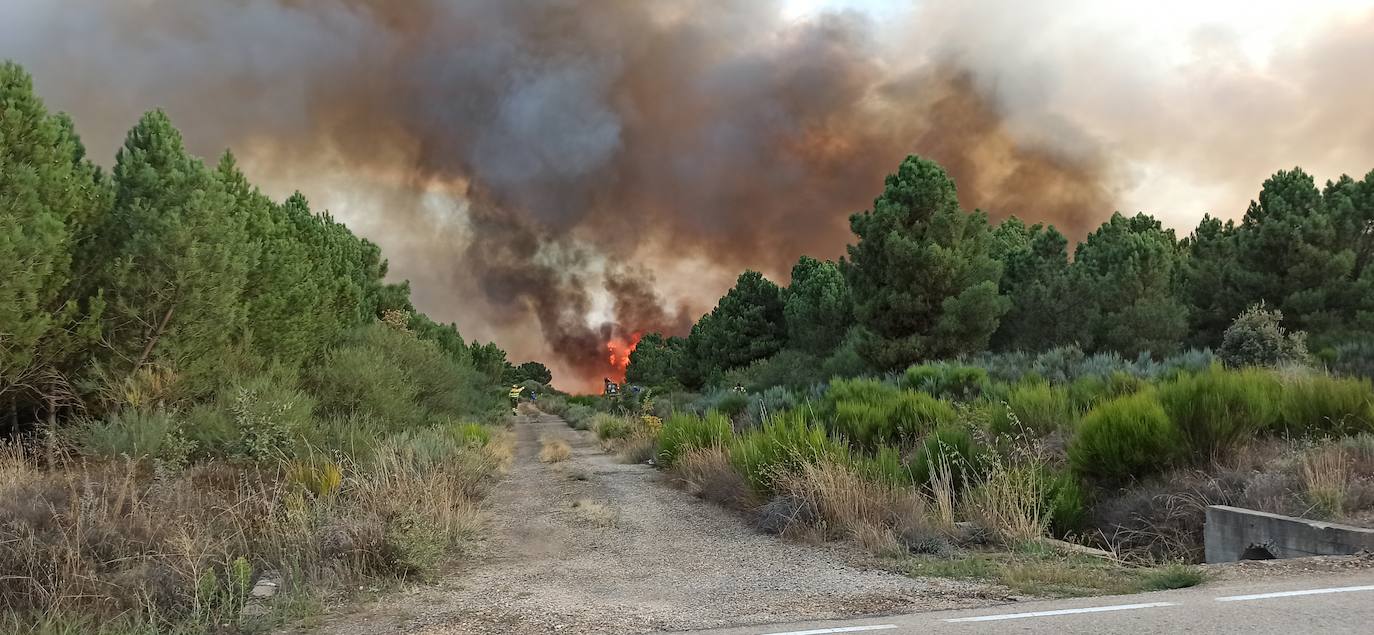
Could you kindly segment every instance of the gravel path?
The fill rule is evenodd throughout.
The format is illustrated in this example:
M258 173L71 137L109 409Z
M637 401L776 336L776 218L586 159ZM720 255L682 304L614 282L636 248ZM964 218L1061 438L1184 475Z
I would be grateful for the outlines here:
M349 633L415 632L428 634L641 633L968 607L994 603L1004 596L982 585L949 580L915 579L862 567L862 555L842 548L798 545L755 532L733 513L660 484L652 467L619 464L603 453L589 434L572 430L558 417L539 415L518 420L516 458L510 473L487 501L492 517L489 539L481 545L467 570L454 572L438 584L383 598L354 614L330 618L324 632ZM565 439L573 448L572 459L552 465L537 460L541 437ZM605 505L611 514L601 518L573 506L584 499Z

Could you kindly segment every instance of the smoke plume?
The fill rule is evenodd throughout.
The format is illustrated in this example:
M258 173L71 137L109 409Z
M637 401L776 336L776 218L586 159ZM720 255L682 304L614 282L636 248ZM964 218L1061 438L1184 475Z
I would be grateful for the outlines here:
M1090 3L930 2L879 17L850 10L790 16L783 3L748 0L667 3L617 0L508 1L212 0L13 0L0 7L0 55L27 65L50 105L72 112L93 156L108 156L141 110L163 106L202 156L232 147L255 180L282 197L296 187L383 247L395 276L411 279L417 306L441 320L457 320L468 337L494 338L516 358L548 361L562 386L581 388L609 373L606 342L653 330L682 334L746 266L779 279L801 253L834 258L849 238L847 215L866 208L902 157L913 152L940 161L955 177L963 206L1053 224L1079 238L1120 205L1180 204L1185 221L1219 200L1236 212L1267 172L1303 160L1321 169L1359 170L1374 165L1369 83L1357 81L1359 60L1374 59L1374 13L1343 13L1311 28L1331 37L1302 39L1261 64L1225 47L1234 37L1205 21L1186 30L1182 72L1152 76L1107 34L1068 31L1070 12L1093 10ZM1317 149L1333 142L1332 123L1348 123L1344 156ZM1294 118L1307 89L1325 92L1308 117ZM1209 200L1149 191L1155 183ZM1204 175L1213 189L1200 188L1178 174ZM1273 69L1295 73L1291 84L1277 85ZM1270 88L1278 101L1257 99Z

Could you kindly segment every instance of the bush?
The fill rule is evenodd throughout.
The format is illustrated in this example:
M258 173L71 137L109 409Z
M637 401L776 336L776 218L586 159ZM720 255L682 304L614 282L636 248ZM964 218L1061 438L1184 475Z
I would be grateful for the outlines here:
M1120 481L1147 476L1163 470L1173 463L1179 442L1179 436L1155 394L1150 391L1107 401L1087 414L1081 422L1068 450L1070 462L1076 472L1084 476Z
M671 467L686 451L715 447L723 447L733 438L733 429L729 420L719 413L710 413L703 417L687 414L680 414L670 417L664 424L660 435L659 460L661 465Z
M1229 371L1215 367L1199 373L1184 376L1160 386L1157 392L1160 403L1184 441L1193 461L1206 461L1218 458L1255 433L1272 425L1276 410L1274 399L1279 387L1276 379L1267 373L1255 370Z
M420 417L414 402L419 389L413 385L405 372L391 363L381 351L362 347L349 346L336 349L327 354L322 363L307 374L305 381L307 388L318 400L320 415L345 417L355 413L369 415L380 421L388 422L391 429L418 424Z
M760 391L771 387L802 388L827 379L821 372L821 360L813 355L795 350L787 349L767 358L755 361L744 367L727 371L724 376L724 384L730 386L738 383L753 391Z
M997 409L992 420L992 431L1001 434L1014 434L1020 431L1011 429L1011 418L1007 415L1008 411L1031 433L1042 436L1060 429L1072 429L1077 420L1077 412L1071 403L1068 391L1043 382L1018 384L1007 395L1005 407Z
M735 438L730 453L732 462L758 492L769 492L775 477L782 472L793 471L800 466L826 459L847 460L849 451L844 444L831 438L823 427L811 423L807 414L800 409L771 418L761 426Z
M821 362L819 376L827 380L858 377L871 371L867 363L858 352L858 343L860 339L858 329L851 329L838 348Z
M791 389L777 385L760 394L751 395L749 411L750 419L755 422L763 421L771 415L789 411L801 404L801 398Z
M1348 342L1337 346L1332 349L1328 367L1333 374L1344 376L1350 376L1368 379L1374 379L1374 340L1362 340L1364 341Z
M631 421L625 417L606 414L596 414L591 419L591 429L595 431L598 438L603 441L613 441L622 440L630 436L633 431L633 427Z
M1374 391L1369 380L1349 378L1337 378L1322 374L1308 374L1289 380L1283 388L1276 427L1291 436L1346 435L1374 431Z
M978 367L946 362L939 362L913 366L907 369L902 380L903 387L914 390L919 390L936 397L964 401L974 400L987 391L990 385L987 372L983 369Z
M954 419L955 413L950 405L922 392L909 391L876 393L881 395L869 401L837 401L834 406L833 431L843 436L856 445L871 450L883 444L899 445L912 443L931 430Z
M584 405L578 404L570 404L567 408L563 416L566 422L573 428L579 430L588 430L592 429L593 422L598 413L593 409Z
M1310 361L1306 344L1306 334L1300 331L1288 333L1281 327L1282 313L1277 310L1266 310L1262 302L1243 311L1224 332L1222 343L1217 352L1224 363L1230 367L1259 366L1271 367L1304 364Z
M123 412L111 414L102 419L90 419L77 422L67 433L72 443L83 455L110 458L152 459L177 468L184 465L192 449L192 443L187 440L177 419L165 411L141 411L137 409L127 409Z
M732 419L736 418L747 411L749 404L749 399L747 395L735 392L732 392L720 398L716 403L716 410L720 413Z
M1085 411L1105 401L1124 396L1134 394L1146 386L1145 382L1133 375L1121 371L1117 371L1105 376L1090 375L1077 379L1069 386L1068 393L1071 402L1076 409Z
M983 462L980 449L967 428L957 425L949 424L938 428L926 437L916 452L911 464L912 477L916 483L927 485L931 483L932 477L938 474L936 470L943 466L949 470L953 488L957 491L982 472Z

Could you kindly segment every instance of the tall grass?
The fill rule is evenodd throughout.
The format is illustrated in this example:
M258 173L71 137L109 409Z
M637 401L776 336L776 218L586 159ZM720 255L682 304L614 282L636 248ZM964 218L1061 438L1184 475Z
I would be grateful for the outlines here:
M682 413L672 416L664 424L659 439L659 462L668 468L673 465L679 457L690 450L725 446L734 436L730 420L723 414L712 412L703 417Z
M760 427L736 437L730 448L731 461L753 487L760 492L771 491L774 480L780 474L797 470L801 466L827 459L845 461L850 453L845 445L829 436L824 427L811 423L806 411L793 411L772 418Z

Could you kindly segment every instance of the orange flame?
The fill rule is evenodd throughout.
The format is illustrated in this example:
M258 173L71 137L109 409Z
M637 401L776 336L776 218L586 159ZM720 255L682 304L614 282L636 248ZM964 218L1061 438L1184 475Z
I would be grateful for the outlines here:
M630 354L634 351L642 336L640 332L634 332L628 338L614 337L610 338L606 344L608 359L613 381L623 382L626 370L630 360Z

